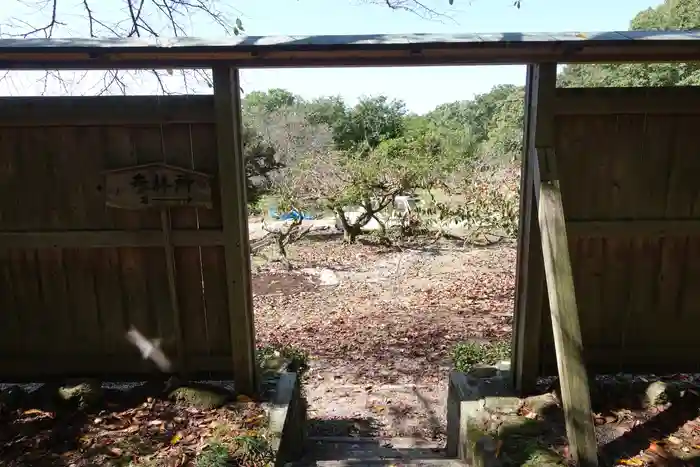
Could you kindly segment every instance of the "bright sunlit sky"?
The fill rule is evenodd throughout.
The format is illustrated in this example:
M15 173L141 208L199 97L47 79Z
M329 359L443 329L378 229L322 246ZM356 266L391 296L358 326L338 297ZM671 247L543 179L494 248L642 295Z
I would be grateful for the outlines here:
M513 7L511 0L455 0L455 8L449 11L452 19L427 20L409 13L393 11L384 6L366 4L356 0L267 0L241 1L234 3L249 35L294 35L412 33L553 32L625 30L633 16L640 10L659 4L661 0L524 0L520 9ZM470 98L475 94L488 91L494 85L503 83L524 84L524 66L468 67L301 69L245 70L241 74L244 92L281 87L308 98L324 95L341 95L352 104L359 96L382 94L405 101L409 110L420 113L428 111L441 103ZM0 85L0 94L30 95L39 93L41 87L27 79ZM220 36L221 31L195 19L192 28L195 35L203 38ZM17 12L11 10L13 1L5 1L0 8L0 16L7 18ZM143 93L152 83L136 83L130 93ZM71 88L71 93L89 93L78 83ZM55 84L49 90L50 94L67 93ZM37 22L46 12L32 13ZM82 35L78 28L69 33L73 36ZM99 0L104 5L116 0ZM446 9L449 0L443 0ZM432 0L436 6L440 0Z

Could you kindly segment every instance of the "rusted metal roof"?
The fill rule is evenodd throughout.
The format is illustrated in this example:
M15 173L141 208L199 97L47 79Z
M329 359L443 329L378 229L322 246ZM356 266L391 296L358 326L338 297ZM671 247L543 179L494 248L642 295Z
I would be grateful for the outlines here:
M695 61L700 59L700 31L626 31L622 32L508 33L472 34L423 34L335 36L291 36L239 37L220 39L175 38L171 39L0 39L0 68L15 69L75 68L83 69L127 68L205 68L221 63L247 68L337 66L457 65L518 64L552 62L562 63Z

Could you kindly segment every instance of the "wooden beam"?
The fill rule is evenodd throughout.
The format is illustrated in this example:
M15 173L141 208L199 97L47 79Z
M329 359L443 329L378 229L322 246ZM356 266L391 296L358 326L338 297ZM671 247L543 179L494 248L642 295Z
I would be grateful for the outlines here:
M128 125L180 123L214 123L215 118L213 97L206 95L189 95L185 96L106 96L74 97L8 97L0 98L0 107L4 110L0 115L0 126L6 127L25 126L63 126Z
M258 392L258 383L255 355L254 313L252 299L251 274L248 235L248 222L246 192L247 183L243 151L239 73L237 69L225 65L213 69L214 93L217 123L217 139L221 196L221 205L224 236L226 272L230 326L236 389L242 393L252 395Z
M700 57L696 40L684 33L672 32L676 38L628 37L630 33L590 33L583 41L581 35L565 33L555 40L549 35L515 33L476 35L468 37L444 37L416 39L415 35L380 36L259 37L233 38L229 41L197 41L191 38L173 39L166 45L126 39L76 39L71 42L64 39L30 39L31 44L24 45L21 40L5 39L11 43L0 44L0 60L3 69L26 70L67 69L93 70L186 68L197 69L221 66L232 66L243 68L385 66L474 65L553 63L696 62Z
M529 85L526 89L525 104L525 120L523 152L521 169L520 206L520 214L518 234L518 251L516 267L516 289L513 340L511 362L514 388L521 394L529 394L535 390L540 368L540 339L542 324L542 299L544 288L544 270L542 261L540 233L536 218L537 208L534 187L533 175L529 161L531 152L529 150L536 114L531 107L533 87ZM534 66L530 65L527 70L528 76L532 75Z
M0 248L103 248L126 247L162 247L163 241L163 235L161 230L149 229L151 230L110 230L88 231L81 230L52 232L39 232L35 231L19 232L0 232ZM223 231L216 229L204 229L202 230L173 230L171 238L173 246L180 247L207 246L223 246Z
M555 115L594 115L617 114L687 114L696 115L700 106L700 90L696 87L662 87L658 88L561 88L556 91Z
M591 406L588 377L583 358L583 348L570 254L568 248L568 243L563 205L556 169L556 155L554 149L554 115L553 108L556 85L556 64L536 65L527 85L533 86L533 105L538 115L535 123L533 156L529 161L532 165L534 187L538 205L538 218L541 234L543 258L562 399L570 450L575 462L582 467L598 467L597 444Z

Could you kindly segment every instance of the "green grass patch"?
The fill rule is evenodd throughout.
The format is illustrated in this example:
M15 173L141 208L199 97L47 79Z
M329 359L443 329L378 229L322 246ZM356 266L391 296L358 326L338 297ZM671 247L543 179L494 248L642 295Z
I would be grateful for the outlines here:
M455 345L452 351L452 358L455 369L462 372L467 372L471 370L474 365L480 364L493 365L503 360L509 360L511 355L511 346L509 341L498 341L490 343L478 343L467 341Z

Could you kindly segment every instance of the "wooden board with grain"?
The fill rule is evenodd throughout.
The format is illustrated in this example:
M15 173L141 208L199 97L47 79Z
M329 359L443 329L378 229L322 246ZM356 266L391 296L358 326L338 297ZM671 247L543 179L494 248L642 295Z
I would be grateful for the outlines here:
M218 185L212 184L219 169L213 97L194 98L194 113L188 114L187 101L180 98L129 97L128 109L116 116L94 113L101 103L115 102L116 97L103 98L82 98L72 111L67 99L31 99L24 118L20 106L14 106L15 120L0 123L0 147L4 155L0 163L0 183L14 195L0 199L0 380L27 380L96 375L117 381L158 375L159 371L125 336L132 327L158 345L174 363L179 342L192 377L234 378L232 358L221 217ZM168 164L189 173L206 173L208 195L199 208L170 206L178 301L184 335L179 338L171 301L159 207L137 210L108 207L109 183L105 183L105 173L143 164ZM126 117L141 105L143 110L131 124Z

